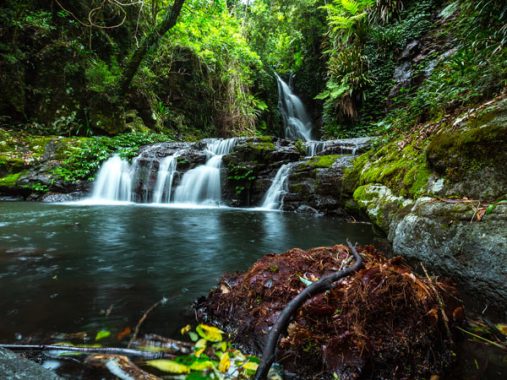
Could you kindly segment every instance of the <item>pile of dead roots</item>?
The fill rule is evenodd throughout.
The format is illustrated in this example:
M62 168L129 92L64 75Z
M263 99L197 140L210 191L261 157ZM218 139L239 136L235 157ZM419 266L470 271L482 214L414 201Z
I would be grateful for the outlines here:
M401 379L428 378L432 375L442 374L452 361L452 345L454 326L463 319L463 307L456 297L456 290L447 283L415 274L400 258L388 259L371 247L358 248L364 259L364 267L353 275L337 283L333 289L306 302L295 316L279 346L277 359L287 370L305 378L331 378L334 372L342 379ZM337 245L329 248L316 248L308 251L293 249L281 255L270 254L259 260L245 273L224 276L216 289L197 305L198 315L203 319L217 323L232 334L237 342L260 354L267 334L285 305L312 281L349 265L352 259L346 246Z

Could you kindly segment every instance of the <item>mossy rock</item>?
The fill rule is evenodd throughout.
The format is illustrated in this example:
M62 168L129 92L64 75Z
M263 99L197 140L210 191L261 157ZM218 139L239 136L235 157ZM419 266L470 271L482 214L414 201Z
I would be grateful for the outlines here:
M4 177L0 178L0 187L12 188L16 187L16 184L19 179L24 173L25 172L20 172L16 173L10 174Z
M315 156L301 164L300 166L302 167L311 168L329 168L343 155L325 155L321 156Z
M466 196L481 199L489 199L493 200L503 196L507 187L507 172L504 167L507 160L507 100L503 100L462 122L459 118L452 128L444 129L432 139L426 150L426 155L429 167L448 180L447 195Z

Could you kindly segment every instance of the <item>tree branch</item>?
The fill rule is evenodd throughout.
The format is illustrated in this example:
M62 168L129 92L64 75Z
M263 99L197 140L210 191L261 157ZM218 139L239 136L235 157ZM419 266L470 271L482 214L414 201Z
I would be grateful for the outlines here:
M125 66L125 69L122 76L119 81L118 86L121 95L129 90L133 79L139 68L144 58L149 50L158 44L162 36L170 30L175 25L180 14L185 0L175 0L170 10L168 8L165 18L155 30L146 37L144 38L139 47L130 58Z
M0 348L8 349L14 351L49 351L56 350L60 351L77 352L89 354L93 353L96 354L108 354L129 356L140 357L146 359L175 358L175 355L162 352L150 352L126 348L96 348L80 347L60 345L34 345L0 344Z
M354 273L362 266L363 260L355 248L348 240L347 243L356 261L355 264L348 268L326 276L309 286L288 303L281 313L276 322L271 329L265 346L263 352L262 360L255 374L255 380L264 380L266 377L275 358L275 353L278 342L281 335L287 328L292 317L303 304L310 298L332 288L333 283Z

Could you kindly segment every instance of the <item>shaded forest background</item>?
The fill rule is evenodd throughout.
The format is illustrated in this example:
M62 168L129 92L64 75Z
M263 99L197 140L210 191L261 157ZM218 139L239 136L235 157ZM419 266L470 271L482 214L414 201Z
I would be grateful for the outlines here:
M176 26L164 35L143 61L128 91L121 93L117 91L126 63L142 42L170 12L174 1L158 0L22 0L3 1L0 16L0 127L25 131L32 134L74 136L113 135L124 132L157 133L172 139L196 139L209 136L221 136L279 134L281 120L277 108L276 71L292 83L309 108L320 136L326 138L397 132L418 123L437 120L445 114L495 96L505 87L507 59L504 46L507 40L506 8L503 0L470 1L411 0L258 0L252 1L186 0ZM115 111L121 105L120 122Z

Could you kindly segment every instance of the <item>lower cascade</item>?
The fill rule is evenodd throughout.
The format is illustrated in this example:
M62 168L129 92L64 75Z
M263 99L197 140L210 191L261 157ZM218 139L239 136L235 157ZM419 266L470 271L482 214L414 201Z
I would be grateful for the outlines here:
M131 169L129 164L117 155L112 155L102 166L93 187L92 200L118 201L131 201L132 193L132 188Z
M283 197L288 191L288 180L291 168L291 164L286 164L281 166L276 175L269 189L264 198L263 203L261 207L265 209L281 209L283 205Z
M184 174L179 185L173 191L174 183L177 173L178 158L182 152L177 152L158 161L156 158L150 159L147 168L143 168L140 162L144 159L142 154L134 159L131 165L116 154L104 162L98 173L93 189L91 201L127 202L136 201L142 203L168 204L173 203L206 204L219 204L221 200L221 169L223 156L230 153L238 142L236 138L222 140L208 139L205 148L207 159L205 164L191 169ZM156 181L152 184L152 170L158 163L158 170L156 174Z
M229 139L225 140L212 141L207 144L208 158L206 164L195 168L185 173L180 184L176 190L174 196L174 203L208 204L211 203L219 204L221 201L221 169L223 156L230 153L236 144L237 139Z

